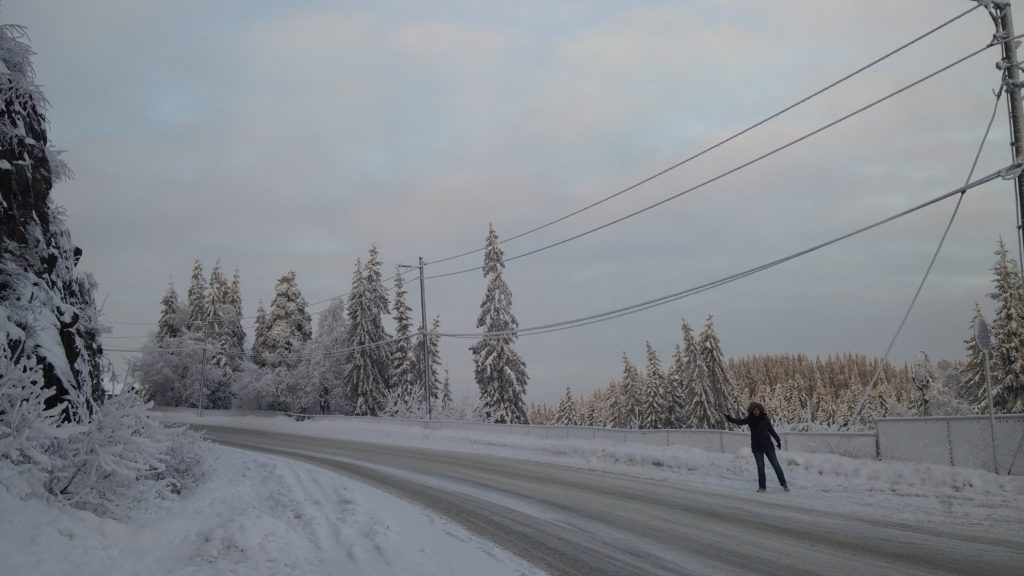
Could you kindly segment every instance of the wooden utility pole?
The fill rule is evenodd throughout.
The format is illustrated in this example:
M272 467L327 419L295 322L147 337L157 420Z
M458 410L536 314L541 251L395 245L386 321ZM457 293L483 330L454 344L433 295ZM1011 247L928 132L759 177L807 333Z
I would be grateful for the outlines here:
M425 289L425 279L424 275L425 267L425 263L423 257L419 257L418 261L418 265L407 265L399 264L398 268L418 268L419 272L419 280L421 307L421 331L423 358L422 378L423 380L422 385L425 398L428 415L428 420L432 419L431 385L431 363L429 343L429 332L427 326L427 319Z

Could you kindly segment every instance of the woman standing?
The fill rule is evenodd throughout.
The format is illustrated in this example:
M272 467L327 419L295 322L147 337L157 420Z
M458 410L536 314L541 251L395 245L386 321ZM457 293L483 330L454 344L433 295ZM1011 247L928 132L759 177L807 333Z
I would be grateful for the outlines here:
M766 455L776 474L779 482L785 491L789 491L785 476L777 458L775 450L776 446L781 450L781 439L773 428L762 404L753 401L748 408L748 416L742 419L736 419L727 414L723 414L728 421L737 425L748 425L751 436L751 447L757 465L759 492L766 492L766 479L764 459ZM773 447L773 437L775 442Z

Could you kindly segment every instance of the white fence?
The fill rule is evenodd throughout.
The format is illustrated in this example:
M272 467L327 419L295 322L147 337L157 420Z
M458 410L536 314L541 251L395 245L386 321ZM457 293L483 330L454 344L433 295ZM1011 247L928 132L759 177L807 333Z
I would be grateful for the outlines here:
M1024 475L1024 415L1001 415L995 417L995 442L993 455L992 430L988 416L983 416L881 419L877 423L879 457L884 460L900 460L975 468L1016 476Z
M784 450L800 452L832 454L853 458L891 460L968 467L993 471L992 443L988 416L893 418L877 420L877 432L780 432ZM435 430L466 430L489 434L511 435L558 440L606 440L615 442L667 446L683 446L711 452L734 453L749 445L749 433L741 431L699 430L632 430L575 426L511 425L460 421L399 419L332 415L314 416L287 414L300 418L348 421L370 421L390 425ZM999 474L1024 475L1024 415L1002 415L996 417L996 454ZM205 411L220 414L279 416L287 413L247 411ZM194 409L159 407L161 411L194 411Z

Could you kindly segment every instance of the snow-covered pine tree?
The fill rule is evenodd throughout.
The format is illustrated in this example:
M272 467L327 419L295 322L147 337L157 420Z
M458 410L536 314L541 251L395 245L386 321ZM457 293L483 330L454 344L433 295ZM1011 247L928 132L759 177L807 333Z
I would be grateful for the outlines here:
M681 344L677 343L674 350L672 363L666 374L666 384L669 394L669 400L666 426L670 428L682 428L686 426L686 413L687 389L685 383L687 373L685 359Z
M413 348L420 339L412 338L413 323L410 314L412 309L406 302L407 295L401 269L398 268L394 280L395 293L392 303L392 310L395 323L395 336L396 340L391 351L391 388L397 396L397 402L406 403L412 399L417 383L422 383L422 377L420 372L416 370L415 357Z
M238 268L235 268L229 293L229 299L232 309L228 327L233 337L231 353L237 362L244 356L246 335L242 323L243 314L242 303L242 299L240 287L240 276Z
M253 342L251 352L253 362L258 366L265 367L267 363L266 352L266 345L267 323L266 311L261 299L258 304L254 322Z
M597 419L597 409L594 397L587 399L581 397L579 403L582 408L580 412L578 421L580 426L584 426L591 427L595 426Z
M312 353L308 358L311 365L309 370L318 384L317 396L320 414L341 413L346 411L348 396L344 391L343 380L345 370L344 359L340 351L345 347L346 321L345 303L343 298L334 298L326 310L320 314L315 334L312 341Z
M994 276L994 290L989 296L995 300L997 305L992 325L993 341L992 359L993 377L993 401L996 412L1009 413L1024 413L1024 291L1017 263L1009 254L1001 237L996 252L997 260L992 269Z
M389 315L389 302L387 290L384 286L382 276L382 265L378 249L375 244L372 244L364 269L365 281L365 287L370 314L370 319L373 325L373 331L382 342L391 338L384 326L384 317ZM381 356L378 367L384 382L385 390L391 390L390 369L391 369L390 354L391 346L382 346L379 352Z
M446 366L444 373L444 378L442 387L441 404L441 408L443 412L447 412L453 405L452 389L451 388L449 369Z
M173 281L171 281L161 301L161 309L156 336L156 342L161 345L169 340L179 338L182 334L181 325L182 321L182 317L177 293L174 287Z
M439 348L440 342L440 316L435 316L428 334L427 351L429 357L427 381L429 385L429 393L432 404L437 402L441 386L440 371L441 361ZM417 396L424 405L426 401L423 389L423 358L424 350L422 337L415 339L415 347L411 350L413 357L413 366L412 379L415 384L413 389L419 392ZM422 333L423 329L421 325L419 332Z
M208 299L207 290L207 283L205 278L201 261L197 258L194 264L189 291L187 297L187 309L185 330L190 334L197 335L202 340L206 322L209 316L207 306Z
M707 380L713 403L713 410L718 420L718 424L722 429L727 425L722 414L734 412L737 407L737 403L734 397L733 385L726 371L723 353L721 349L720 341L714 329L712 314L707 314L704 328L698 339L697 344L701 359L706 370Z
M960 367L960 371L964 401L976 413L988 413L988 407L983 350L978 346L975 336L975 327L979 321L985 321L979 304L975 302L975 312L972 318L969 336L964 341L967 354L966 360Z
M528 423L524 399L528 378L525 363L513 346L517 339L518 322L512 311L511 291L503 279L503 252L498 243L498 237L492 225L489 230L485 250L483 270L487 285L476 327L484 329L484 336L471 347L475 367L474 374L479 388L485 418L491 422L524 424Z
M72 175L56 151L49 147L46 115L47 101L36 81L26 31L18 25L0 25L0 356L11 362L11 373L27 374L41 368L46 409L60 407L62 421L87 421L95 403L103 399L100 362L102 351L98 338L101 330L93 296L97 285L91 275L76 269L83 252L73 244L60 208L54 205L50 193L54 183ZM2 378L0 387L9 384Z
M578 424L578 416L575 403L570 389L567 385L566 391L559 404L557 409L556 424L566 426L574 426Z
M297 284L295 271L289 271L279 278L275 287L275 295L266 317L264 342L261 347L267 366L273 368L282 367L293 369L299 364L304 346L312 338L311 318L306 310L307 304Z
M683 319L683 349L687 371L687 375L684 381L685 397L688 403L686 411L688 428L697 429L711 429L720 428L722 418L720 413L716 412L714 395L711 390L707 372L697 341L694 336L693 330L687 321Z
M374 296L368 288L367 275L361 262L357 259L348 302L348 328L346 334L346 363L348 367L344 379L344 386L348 393L353 414L363 416L377 416L383 408L387 393L387 365L389 359L385 352L386 344L382 326L373 303Z
M918 416L931 416L932 414L930 407L931 398L935 384L935 374L930 359L925 351L920 351L919 355L912 368L912 375L913 381L918 393L915 399L915 410Z
M236 321L234 304L232 301L231 288L221 269L219 258L215 264L211 274L208 286L206 307L207 313L205 328L207 332L206 340L211 350L211 364L220 368L235 368L240 358L235 354L236 336L233 331L233 326Z
M617 387L618 397L616 401L617 408L616 421L616 427L631 429L639 428L641 421L643 405L643 397L642 393L643 381L639 371L629 358L627 353L623 352L623 375Z
M649 341L646 344L646 373L644 379L644 406L642 412L641 429L660 429L666 426L668 419L668 414L670 399L669 391L666 385L666 379L661 367L660 361L655 350Z
M604 402L606 414L606 426L614 428L626 428L629 422L625 420L626 409L624 405L624 399L621 391L622 385L620 380L612 379L607 386L605 396Z

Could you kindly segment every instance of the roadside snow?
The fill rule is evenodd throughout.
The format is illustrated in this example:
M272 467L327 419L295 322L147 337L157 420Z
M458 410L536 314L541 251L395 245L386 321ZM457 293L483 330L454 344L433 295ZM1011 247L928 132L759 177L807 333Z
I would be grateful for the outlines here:
M793 493L781 493L770 467L767 498L796 499L803 505L826 510L837 509L870 517L917 522L939 522L982 534L993 529L1024 534L1024 477L998 476L982 470L923 464L855 459L839 456L781 451L780 459ZM748 447L735 454L710 453L685 447L617 443L606 440L552 440L465 430L427 430L387 420L326 419L298 422L285 416L235 416L225 413L206 412L201 419L191 412L159 412L161 418L170 422L229 426L302 435L480 453L545 462L742 493L751 492L756 486L755 463Z
M293 461L221 447L212 448L208 479L193 494L154 501L120 522L36 499L19 497L14 490L0 488L0 570L5 576L92 575L114 576L143 574L276 576L280 574L403 575L413 574L456 575L542 574L523 561L447 522L395 497L326 470Z

